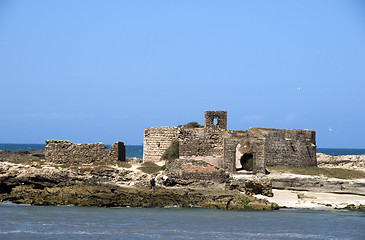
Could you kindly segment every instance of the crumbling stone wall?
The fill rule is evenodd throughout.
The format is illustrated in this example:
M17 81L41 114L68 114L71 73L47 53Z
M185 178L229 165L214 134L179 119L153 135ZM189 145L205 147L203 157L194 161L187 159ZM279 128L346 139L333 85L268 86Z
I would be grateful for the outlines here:
M179 132L179 156L183 158L185 157L208 156L219 157L223 157L224 150L223 145L223 139L222 130L213 128L194 128L190 129L182 128Z
M240 130L229 130L224 133L224 158L221 167L226 170L230 172L235 172L238 167L236 163L236 155L240 153L242 157L242 154L249 153L253 155L253 168L252 172L256 174L259 173L265 173L265 162L264 147L265 139L256 134L258 133L248 131ZM240 149L236 149L238 145L240 145Z
M310 130L277 129L276 129L256 128L251 128L246 135L243 131L240 136L236 135L241 131L228 131L225 133L224 146L224 159L221 167L231 172L235 172L237 168L236 160L236 156L241 150L241 154L248 152L253 155L253 173L260 173L264 174L266 166L280 165L299 166L316 166L317 164L316 155L315 132ZM241 145L241 149L237 150L239 144Z
M179 139L179 156L184 159L199 160L203 160L223 169L230 172L235 172L239 166L240 157L247 153L246 157L253 158L252 172L265 174L266 171L265 166L278 165L305 166L317 166L316 155L315 132L310 130L275 129L263 128L251 128L248 130L227 130L227 111L205 111L205 128L165 127L156 127L145 129L144 136L144 161L158 161L174 139Z
M248 140L248 131L242 130L230 130L223 132L224 142L223 141L224 151L224 155L223 159L221 163L221 167L226 170L230 172L235 172L236 168L235 159L236 159L237 149L237 145Z
M117 142L116 142L110 146L109 155L109 159L112 161L126 161L126 152L124 142L119 141Z
M250 129L249 130L249 139L251 147L253 151L253 172L257 174L258 173L265 174L266 170L265 168L266 164L266 160L265 149L266 140L265 138L257 128L252 128Z
M117 142L112 145L108 151L105 145L101 143L94 143L90 144L84 143L78 143L74 144L70 141L62 140L46 140L45 155L46 161L57 163L72 163L70 164L79 163L90 163L100 161L125 161L125 147L123 142Z
M264 148L266 163L267 166L279 165L302 166L317 166L316 153L316 149L315 132L310 130L282 129L257 129L265 139L265 144Z
M235 138L225 138L224 141L224 158L221 164L221 167L226 170L230 172L235 172L236 170L235 160L236 156L236 146L239 144L240 140Z
M177 139L179 132L179 127L152 127L144 130L143 156L143 161L149 161L156 162L161 160L161 157L165 151L171 144L172 140Z

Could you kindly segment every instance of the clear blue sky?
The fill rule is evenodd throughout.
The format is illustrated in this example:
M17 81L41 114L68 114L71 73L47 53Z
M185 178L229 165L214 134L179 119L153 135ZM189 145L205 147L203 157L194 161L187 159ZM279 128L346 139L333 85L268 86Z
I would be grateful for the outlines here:
M47 139L66 139L75 142L103 142L109 144L119 140L129 144L141 144L143 140L143 129L152 126L173 126L193 121L203 122L203 110L228 110L228 129L245 129L257 127L311 129L317 131L317 147L365 148L365 1L308 0L298 1L148 1L96 1L86 0L52 1L0 0L0 143L42 143Z

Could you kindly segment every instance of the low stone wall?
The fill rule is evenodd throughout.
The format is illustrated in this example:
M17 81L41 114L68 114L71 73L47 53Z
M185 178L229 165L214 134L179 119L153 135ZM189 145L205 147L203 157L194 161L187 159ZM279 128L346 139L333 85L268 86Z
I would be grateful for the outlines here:
M229 175L224 170L202 160L181 159L177 159L167 163L166 169L166 173L169 178L175 178L187 180L198 180L218 182L224 182L229 179Z
M46 161L57 163L72 163L70 164L79 163L90 163L100 161L125 161L125 147L123 142L117 142L112 145L108 151L105 145L101 143L91 143L93 144L81 143L74 144L70 141L62 140L46 140L45 155Z

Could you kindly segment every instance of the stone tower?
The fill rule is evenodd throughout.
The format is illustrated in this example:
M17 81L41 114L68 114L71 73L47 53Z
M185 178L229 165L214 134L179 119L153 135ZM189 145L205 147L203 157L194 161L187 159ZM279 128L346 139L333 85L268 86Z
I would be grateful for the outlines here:
M213 128L223 130L227 130L227 111L205 111L204 114L205 121L204 126L206 128Z

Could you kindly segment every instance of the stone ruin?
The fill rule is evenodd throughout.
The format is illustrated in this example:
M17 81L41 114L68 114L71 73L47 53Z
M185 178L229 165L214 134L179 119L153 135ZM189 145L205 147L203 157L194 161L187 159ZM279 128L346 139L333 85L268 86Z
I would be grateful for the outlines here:
M115 142L113 145L112 144L109 151L103 143L93 143L89 144L85 143L78 143L74 144L70 141L64 140L46 140L45 153L45 160L51 162L61 164L67 163L74 164L98 162L115 161L126 161L125 152L125 147L123 142Z
M317 166L315 131L309 130L285 129L261 128L251 128L248 130L227 130L227 111L204 111L205 120L203 128L187 128L183 126L175 127L152 127L144 130L143 157L144 161L159 162L163 154L171 144L173 140L179 141L179 159L186 159L192 161L197 160L201 160L214 166L232 173L239 171L244 172L251 172L255 174L266 174L266 166L280 165L299 166Z

